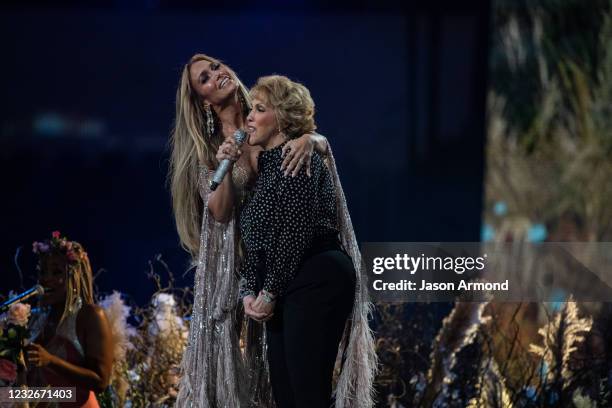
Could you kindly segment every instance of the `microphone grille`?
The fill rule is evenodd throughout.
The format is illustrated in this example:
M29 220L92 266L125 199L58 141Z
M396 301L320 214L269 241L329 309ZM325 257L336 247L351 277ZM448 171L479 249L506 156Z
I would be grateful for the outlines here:
M239 144L242 144L245 140L247 136L246 132L244 130L240 129L239 129L235 131L233 136L234 136L235 141Z

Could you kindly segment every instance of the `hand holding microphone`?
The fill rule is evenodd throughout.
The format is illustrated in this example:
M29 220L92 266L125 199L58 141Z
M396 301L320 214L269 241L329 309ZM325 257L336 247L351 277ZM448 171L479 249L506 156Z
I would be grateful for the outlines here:
M222 182L225 176L230 169L233 162L237 161L242 153L239 148L245 140L247 135L244 131L239 129L234 132L233 139L226 139L219 147L216 157L220 164L215 172L210 185L211 190L214 191Z

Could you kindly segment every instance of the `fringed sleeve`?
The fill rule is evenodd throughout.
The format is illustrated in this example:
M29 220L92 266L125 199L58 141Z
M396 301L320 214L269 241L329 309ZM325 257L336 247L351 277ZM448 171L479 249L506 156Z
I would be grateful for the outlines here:
M373 384L378 365L373 333L369 326L368 319L373 309L373 305L369 300L367 286L362 259L348 210L345 196L339 178L334 158L329 144L328 151L327 164L330 171L335 188L338 214L338 225L342 244L353 262L356 273L356 287L355 300L351 317L346 325L339 352L339 358L342 358L342 366L335 390L336 408L370 408L374 406L374 389Z

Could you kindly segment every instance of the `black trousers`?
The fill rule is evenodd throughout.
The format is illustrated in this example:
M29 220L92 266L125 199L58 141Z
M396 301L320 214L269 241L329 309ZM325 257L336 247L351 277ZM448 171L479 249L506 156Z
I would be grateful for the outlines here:
M266 323L271 383L277 408L329 408L333 403L331 396L333 371L338 348L346 321L352 309L355 289L355 272L351 259L342 250L328 250L313 255L305 261L283 297L278 299L273 318Z

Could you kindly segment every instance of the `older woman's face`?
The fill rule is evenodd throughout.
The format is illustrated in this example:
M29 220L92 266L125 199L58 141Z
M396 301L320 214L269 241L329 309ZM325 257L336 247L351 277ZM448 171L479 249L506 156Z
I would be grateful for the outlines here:
M199 60L191 65L189 74L191 85L195 92L201 97L203 101L215 105L221 105L228 100L229 97L233 96L238 88L234 73L225 65L216 61Z
M261 146L265 149L270 148L279 132L278 123L273 108L266 103L265 101L258 97L255 97L252 101L252 108L247 118L247 133L249 133L249 144Z

